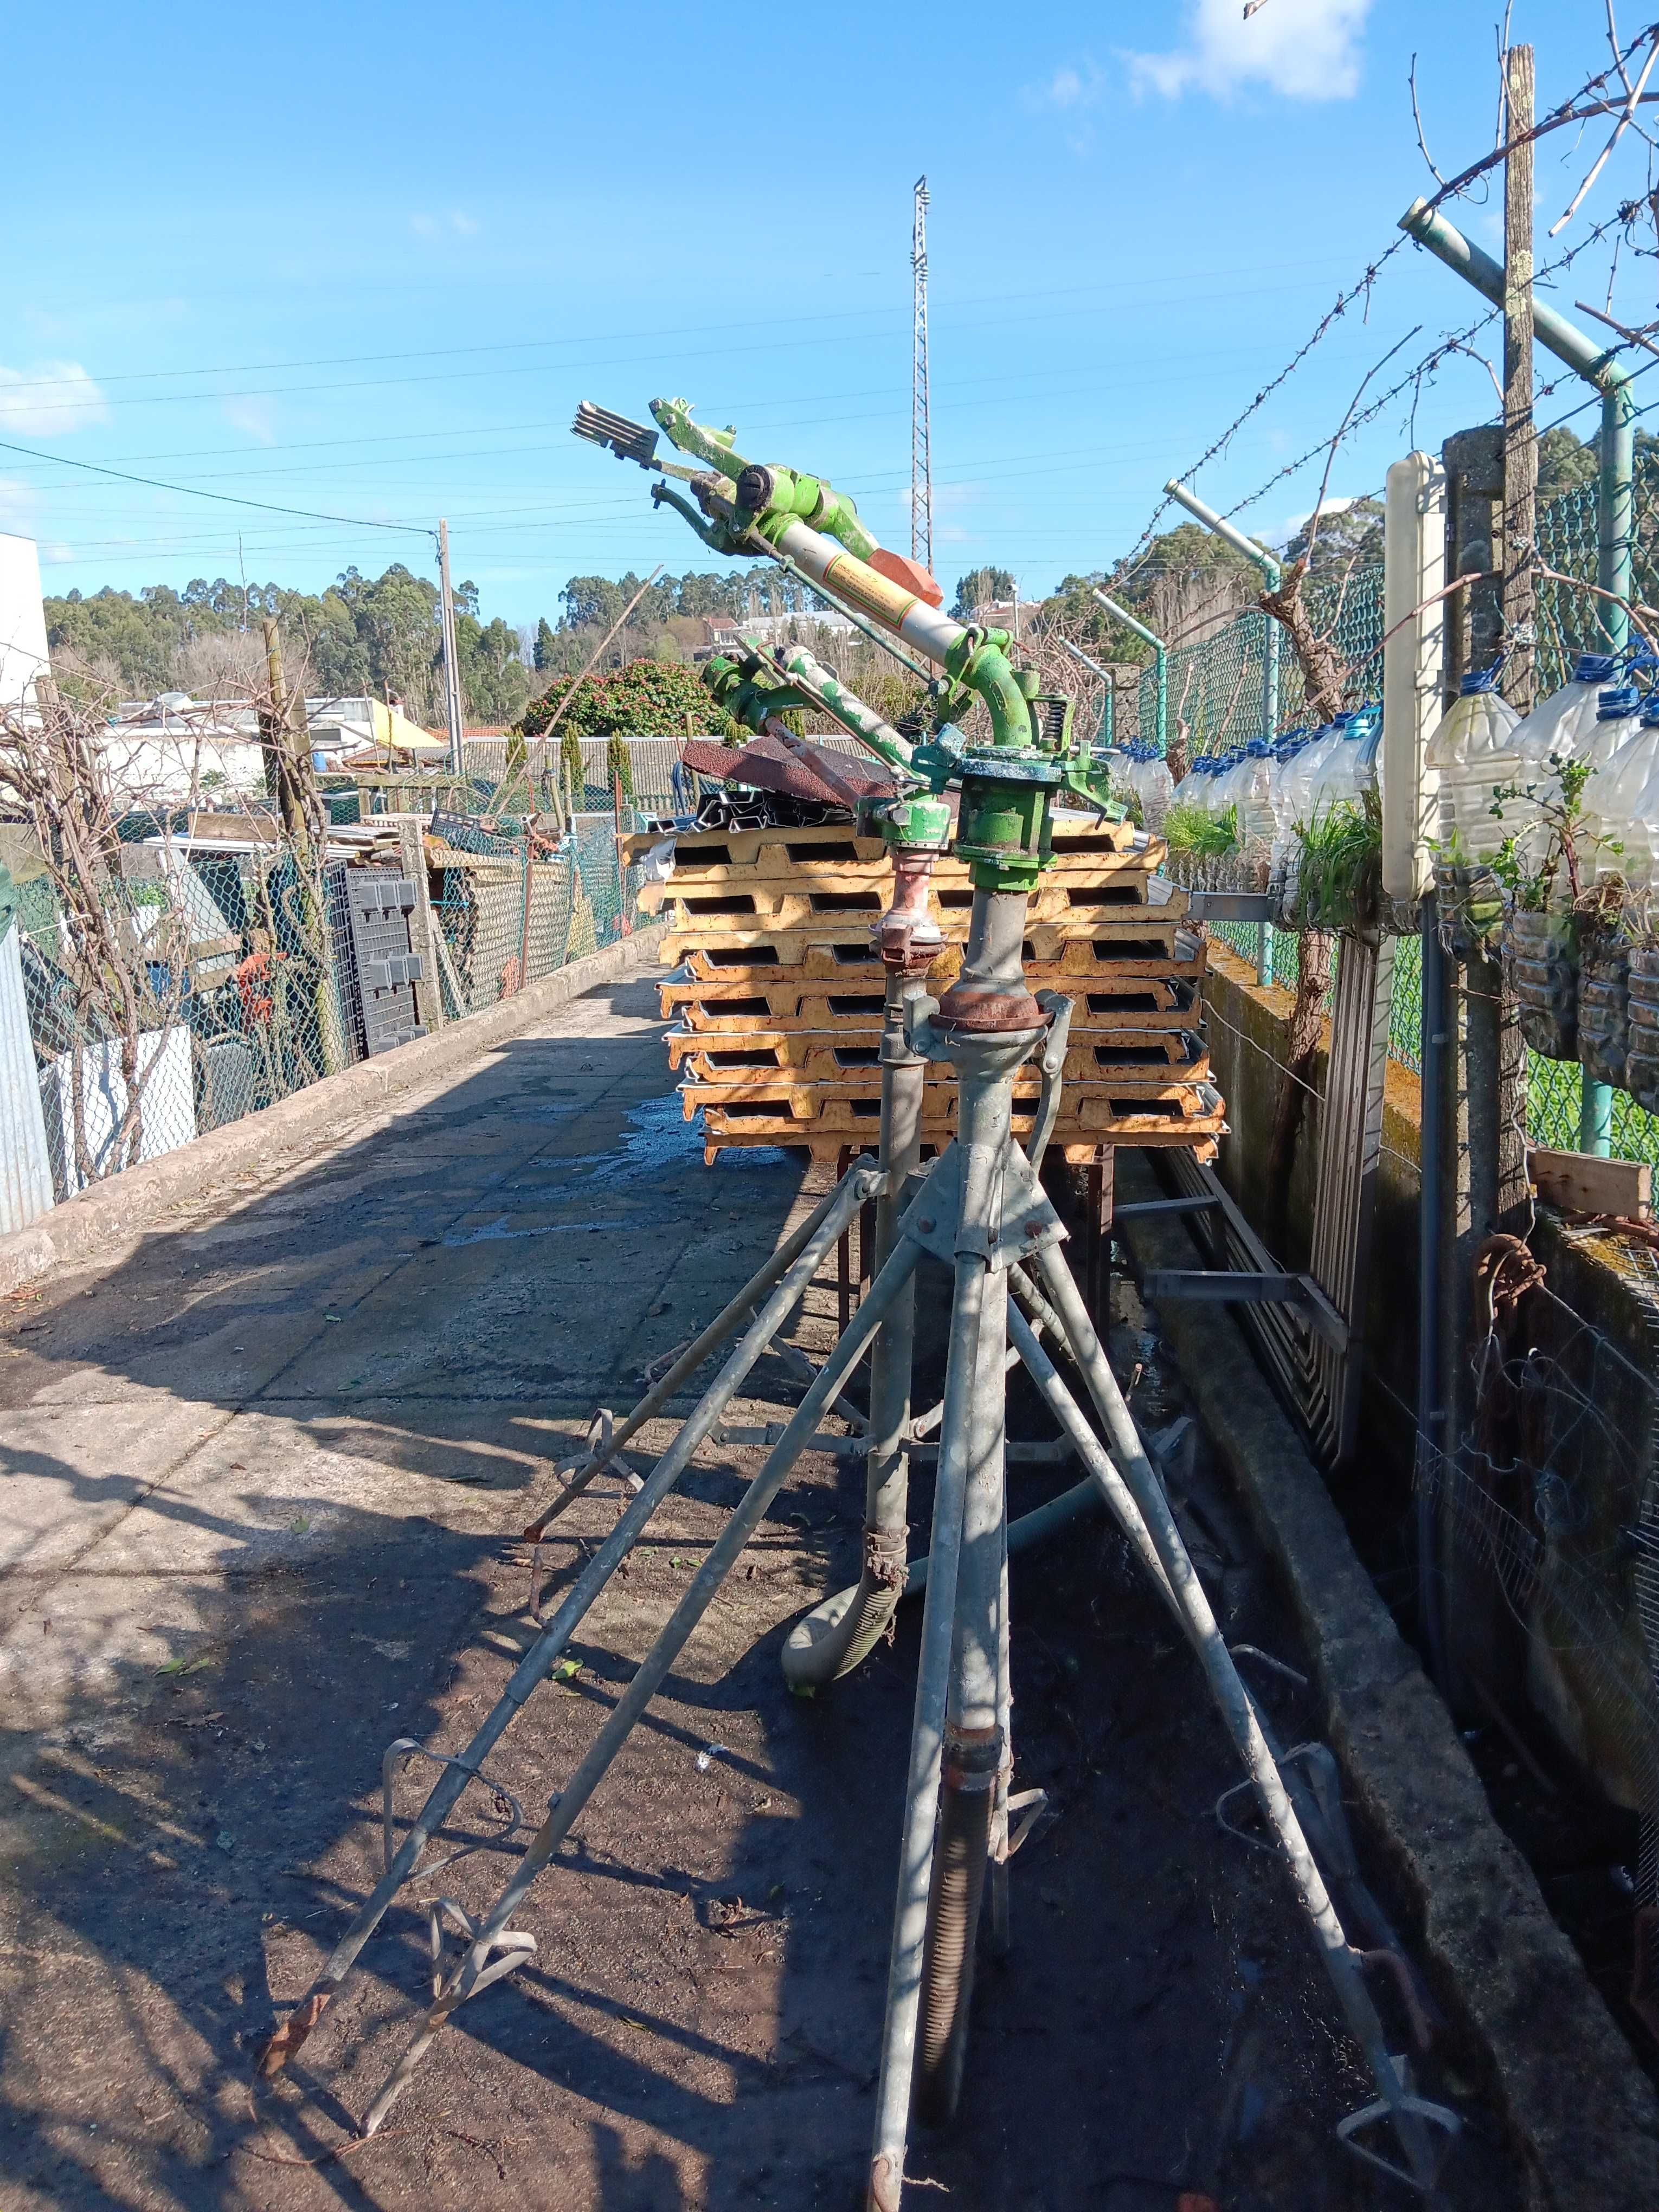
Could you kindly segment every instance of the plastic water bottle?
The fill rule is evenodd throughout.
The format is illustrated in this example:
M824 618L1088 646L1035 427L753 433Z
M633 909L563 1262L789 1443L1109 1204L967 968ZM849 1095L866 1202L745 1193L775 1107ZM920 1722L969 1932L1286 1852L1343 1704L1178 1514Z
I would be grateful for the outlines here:
M1373 735L1372 720L1365 710L1352 710L1340 717L1341 738L1329 749L1322 765L1314 794L1315 817L1328 818L1340 808L1358 809L1364 775L1363 757L1367 738Z
M1154 834L1161 833L1174 791L1174 784L1166 757L1156 745L1149 742L1144 771L1142 808L1143 826Z
M1525 871L1535 874L1546 863L1563 798L1560 769L1581 755L1595 726L1599 691L1612 682L1617 665L1613 655L1581 653L1567 681L1523 718L1510 740L1519 762L1514 781L1521 795L1502 803L1504 835L1515 836L1517 859Z
M1319 791L1327 765L1342 739L1346 720L1342 715L1315 729L1301 751L1288 783L1286 796L1291 808L1292 833L1310 824L1317 811Z
M1547 773L1552 763L1576 758L1595 726L1599 694L1613 681L1617 661L1613 655L1581 653L1567 681L1529 712L1518 725L1510 743L1528 769Z
M1271 867L1275 824L1273 804L1273 761L1272 746L1264 739L1252 740L1245 749L1245 759L1241 770L1238 835L1243 868L1250 888L1266 889Z
M1655 836L1659 829L1659 696L1650 695L1644 703L1635 732L1618 746L1598 784L1595 878L1599 881L1620 876L1632 891L1645 891L1652 888L1656 853Z
M1512 779L1518 764L1508 745L1520 718L1497 690L1497 667L1464 674L1457 697L1445 713L1425 749L1425 762L1440 778L1440 837L1446 843L1456 833L1474 858L1486 858L1497 850L1505 832L1492 811L1494 791Z
M1349 732L1356 749L1353 763L1354 801L1362 805L1365 797L1380 791L1380 750L1382 723L1380 702L1368 702L1356 711Z
M1579 756L1589 768L1581 801L1582 817L1576 834L1581 843L1580 873L1583 884L1599 881L1624 873L1622 854L1611 848L1620 839L1614 823L1617 802L1615 790L1620 755L1640 732L1642 701L1636 685L1607 687L1599 694L1596 722Z
M1199 779L1200 761L1195 757L1191 760L1182 777L1174 785L1170 802L1172 805L1190 806L1196 803Z
M1302 726L1286 732L1275 745L1270 794L1273 819L1270 881L1282 881L1294 830L1291 793L1291 781L1297 760L1310 741L1311 733Z

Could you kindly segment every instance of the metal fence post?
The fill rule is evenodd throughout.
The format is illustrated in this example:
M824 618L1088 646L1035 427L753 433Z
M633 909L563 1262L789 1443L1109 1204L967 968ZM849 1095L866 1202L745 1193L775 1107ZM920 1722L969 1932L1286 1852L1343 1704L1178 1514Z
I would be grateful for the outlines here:
M1277 591L1282 580L1282 567L1278 559L1178 482L1171 478L1164 486L1165 493L1187 509L1200 523L1254 563L1261 571L1269 591ZM1263 610L1261 614L1266 628L1263 639L1262 696L1263 736L1270 742L1277 736L1279 716L1279 624Z
M617 886L617 937L624 937L631 933L631 922L627 912L626 872L623 860L623 794L620 771L613 765L611 774L614 818L614 854Z
M1154 647L1157 688L1156 735L1160 752L1167 751L1167 645L1158 635L1103 591L1091 586L1092 595L1114 617Z

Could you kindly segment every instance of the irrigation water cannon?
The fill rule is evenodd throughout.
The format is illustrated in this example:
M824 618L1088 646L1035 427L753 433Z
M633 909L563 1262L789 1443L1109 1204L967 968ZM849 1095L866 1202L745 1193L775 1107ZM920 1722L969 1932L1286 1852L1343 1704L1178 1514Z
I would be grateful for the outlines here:
M752 463L737 451L735 428L717 432L696 422L684 399L657 399L649 409L658 431L584 402L573 425L575 433L689 488L690 500L665 482L653 486L653 500L674 507L714 550L773 557L866 627L872 626L943 672L935 726L928 742L913 750L908 765L936 791L955 783L963 788L957 851L971 863L975 889L1022 898L1030 891L1048 854L1051 803L1064 791L1098 812L1109 804L1105 781L1086 750L1073 743L1070 701L1041 697L1036 672L1015 666L1007 631L962 623L942 611L940 587L921 566L878 544L849 499L820 478L783 465ZM950 718L975 696L984 703L992 728L990 745L973 744ZM692 468L658 458L657 433L704 466Z
M850 502L816 477L740 457L734 433L701 428L682 401L655 402L652 428L583 404L577 432L690 490L653 487L720 551L770 556L942 672L933 730L902 772L929 790L887 803L895 892L872 936L887 976L883 1012L881 1123L875 1165L860 1159L617 1427L607 1417L529 1539L602 1472L717 1350L724 1364L593 1557L583 1565L463 1754L438 1753L440 1777L400 1846L393 1838L390 1794L396 1765L422 1747L400 1738L386 1753L385 1873L299 2005L264 2046L260 2070L277 2074L304 2045L470 1782L490 1783L483 1764L790 1316L830 1249L866 1201L877 1203L875 1271L869 1290L750 1481L743 1498L490 1904L476 1918L449 1899L433 1907L434 1996L422 2023L362 2121L376 2131L453 2012L531 1958L536 1938L511 1923L538 1878L550 1864L805 1449L821 1448L818 1419L833 1407L862 1431L867 1468L860 1578L797 1620L782 1657L793 1688L822 1692L864 1659L890 1624L907 1579L908 1468L921 1436L937 1431L936 1474L866 2212L900 2212L910 2112L948 2122L960 2094L981 1905L988 1887L994 1946L1006 1949L1008 1863L1045 1800L1012 1790L1005 1374L1023 1364L1194 1652L1379 2094L1338 2130L1359 2153L1430 2195L1456 2116L1416 2095L1395 2059L1285 1784L1063 1251L1066 1233L1037 1172L1058 1113L1072 998L1030 991L1022 958L1030 894L1051 860L1051 806L1062 791L1106 811L1091 759L1073 745L1068 702L1040 699L1035 672L1015 666L1008 635L944 615L932 577L877 545ZM903 741L812 662L756 649L714 674L745 720L797 703L822 707L880 754ZM960 974L936 1000L927 975L944 946L927 899L927 873L951 833L945 784L960 784L955 849L969 865L973 905ZM912 1422L915 1271L927 1257L953 1279L943 1401ZM927 1063L944 1061L954 1073L954 1134L929 1164L921 1158ZM1042 1078L1027 1149L1012 1134L1014 1079L1029 1060ZM986 704L993 740L975 744L948 716L970 694ZM1038 1337L1045 1333L1083 1381L1101 1425L1088 1419ZM843 1387L869 1355L868 1414L848 1407ZM1358 2139L1379 2123L1391 2125L1401 2162ZM702 468L659 460L658 432Z

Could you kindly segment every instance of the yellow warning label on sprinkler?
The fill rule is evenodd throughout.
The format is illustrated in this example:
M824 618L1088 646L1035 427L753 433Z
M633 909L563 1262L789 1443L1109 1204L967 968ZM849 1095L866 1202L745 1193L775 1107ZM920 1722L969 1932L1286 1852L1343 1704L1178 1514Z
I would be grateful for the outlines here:
M843 553L830 562L825 574L825 585L866 611L896 627L912 607L918 604L916 595L884 578L863 562Z

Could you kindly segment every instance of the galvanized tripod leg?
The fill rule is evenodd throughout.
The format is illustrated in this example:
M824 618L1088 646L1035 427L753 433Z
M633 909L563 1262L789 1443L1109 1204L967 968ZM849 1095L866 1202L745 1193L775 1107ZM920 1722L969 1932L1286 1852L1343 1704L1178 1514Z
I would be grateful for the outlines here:
M970 1415L969 1459L957 1580L954 1644L923 1974L923 2002L917 2054L919 2117L935 2124L953 2117L961 2087L980 1911L990 1857L995 1796L1003 1765L1001 1698L1001 1621L1006 1551L1005 1423L1008 1288L1006 1271L994 1267L985 1279Z
M526 1939L507 1928L507 1921L578 1818L810 1439L825 1407L831 1402L909 1280L919 1255L914 1244L902 1241L805 1397L659 1638L535 1836L513 1876L440 1989L416 2037L382 2088L362 2124L364 2136L374 2134L407 2083L428 2046L459 2004L495 1978L510 1955L515 1964L526 1955Z
M1255 1788L1261 1811L1285 1859L1337 1998L1380 2094L1372 2114L1387 2112L1406 2154L1408 2171L1352 2142L1361 2154L1428 2193L1436 2186L1439 2161L1429 2129L1455 2132L1455 2115L1408 2094L1389 2051L1382 2027L1260 1725L1251 1700L1237 1673L1069 1268L1058 1251L1039 1251L1036 1264L1073 1356L1107 1428L1116 1464L1108 1457L1020 1316L1011 1319L1011 1333L1024 1360L1095 1477L1153 1580L1176 1610L1205 1671L1215 1703Z
M943 1755L964 1506L970 1456L969 1410L979 1361L980 1336L988 1269L977 1255L963 1253L956 1262L951 1335L906 1794L869 2200L881 2212L896 2206L901 2187L915 2066L934 1839Z
M999 1655L1005 1509L1003 1492L1008 1182L1016 1161L1022 1202L1036 1182L1011 1139L1012 1073L1040 1034L1035 1030L954 1036L950 1050L958 1070L958 1139L933 1170L916 1232L954 1255L954 1291L932 1534L867 2204L876 2212L897 2212L918 2059L933 2115L950 2110L960 2077L975 1936L985 1879L994 1786L1000 1761ZM952 1196L956 1221L943 1220L946 1196Z
M410 1880L429 1839L457 1803L470 1779L537 1686L544 1680L568 1639L626 1554L778 1330L783 1327L844 1224L881 1184L878 1174L861 1170L848 1178L817 1212L817 1226L802 1243L793 1237L783 1249L796 1254L731 1357L629 1507L569 1590L552 1620L514 1671L498 1702L461 1757L446 1768L386 1871L300 2005L268 2042L259 2057L259 2070L268 2077L278 2073L301 2045L349 1973L359 1954L402 1887ZM750 1304L780 1269L778 1254L738 1297ZM622 1432L629 1433L641 1424L636 1418Z
M793 1628L781 1652L781 1668L791 1688L805 1691L823 1687L855 1668L886 1632L902 1594L907 1561L908 1459L907 1446L915 1333L914 1282L895 1305L872 1351L864 1554L859 1583L816 1606ZM906 1004L921 993L920 980L889 973L884 1008L881 1162L888 1183L877 1207L875 1266L878 1273L894 1249L906 1182L920 1167L925 1060L908 1043L905 1033Z

